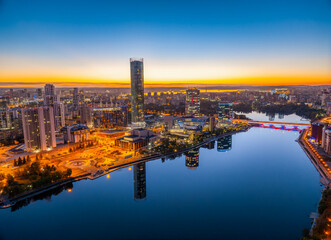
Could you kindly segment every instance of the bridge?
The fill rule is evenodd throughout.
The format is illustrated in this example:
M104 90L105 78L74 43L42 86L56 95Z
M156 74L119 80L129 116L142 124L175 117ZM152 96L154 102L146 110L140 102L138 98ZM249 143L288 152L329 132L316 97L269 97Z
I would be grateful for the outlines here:
M237 119L233 121L242 122L244 122L249 124L253 124L259 127L265 128L269 128L273 129L291 131L298 131L300 132L304 129L301 129L297 126L302 126L302 128L305 128L310 126L310 124L304 123L300 123L282 122L266 121L262 121L244 120L237 120ZM286 127L286 125L290 125L294 127ZM278 126L275 126L276 125ZM282 126L279 126L280 125Z
M281 125L285 125L300 126L304 126L308 127L311 125L308 123L299 123L283 122L266 121L262 121L246 120L238 119L234 119L234 121L243 122L251 124L264 124L275 125L273 124Z

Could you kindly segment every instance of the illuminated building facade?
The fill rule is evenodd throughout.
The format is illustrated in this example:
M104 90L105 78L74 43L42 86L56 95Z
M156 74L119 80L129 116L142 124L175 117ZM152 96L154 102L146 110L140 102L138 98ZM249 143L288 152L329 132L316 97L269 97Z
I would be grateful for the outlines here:
M93 124L92 119L92 107L87 104L82 104L80 105L79 106L79 112L80 120L80 124L84 124L91 128Z
M225 136L219 139L218 138L217 145L217 151L222 152L228 151L232 149L232 135L227 135L229 136Z
M56 147L55 129L54 122L54 116L52 107L37 107L39 108L22 109L22 120L24 137L25 149L28 151L42 151L50 149Z
M145 199L146 197L146 167L145 163L141 163L134 165L134 199L136 200Z
M44 105L49 107L53 107L56 102L57 104L57 96L55 94L55 86L52 84L46 84L44 87Z
M322 141L322 139L323 129L326 124L326 123L319 122L315 122L311 124L311 136L316 142L321 143Z
M14 121L17 115L16 111L4 110L5 111L0 110L0 129L10 129L14 127L13 124Z
M196 88L190 88L186 90L186 94L185 109L185 115L188 116L199 117L200 115L200 90Z
M331 155L331 126L325 126L323 129L322 139L322 143L321 146L327 154Z
M90 136L90 129L85 125L77 124L73 124L75 125L63 127L61 130L62 134L63 132L64 143L70 143L68 142L74 143L83 142L89 140Z
M232 120L233 116L233 103L231 102L220 102L219 104L218 113L218 117L219 121L223 122L230 121Z
M77 111L80 101L80 96L78 88L74 88L73 93L73 105L74 109L76 109Z
M144 80L143 59L135 59L131 58L130 60L131 76L131 121L134 123L144 122Z
M128 114L127 107L123 106L124 107L116 107L98 108L94 108L93 111L93 124L95 128L110 128L119 126L122 127L127 127L128 123Z
M150 146L150 147L154 146L156 141L158 140L157 135L154 135L153 131L145 129L135 129L131 131L131 134L115 140L115 146L117 146L128 150L132 150L135 151L141 148Z

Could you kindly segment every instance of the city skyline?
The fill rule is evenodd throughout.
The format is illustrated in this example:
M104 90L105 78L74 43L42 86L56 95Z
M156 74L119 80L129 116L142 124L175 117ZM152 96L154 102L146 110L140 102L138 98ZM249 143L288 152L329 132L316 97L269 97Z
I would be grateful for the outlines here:
M86 87L97 86L130 87L129 67L126 60L132 57L143 57L147 66L145 70L145 86L186 86L203 84L212 85L224 84L273 85L288 85L305 84L310 85L329 84L331 80L330 59L331 22L330 11L331 5L329 1L312 2L308 1L298 1L269 3L255 0L249 3L242 1L231 3L223 1L204 3L182 1L174 4L151 3L147 2L139 5L133 2L125 3L79 4L75 1L68 3L57 2L56 4L39 1L28 3L0 1L0 34L4 37L0 38L0 49L2 53L0 57L0 87L36 87L50 82L59 87Z

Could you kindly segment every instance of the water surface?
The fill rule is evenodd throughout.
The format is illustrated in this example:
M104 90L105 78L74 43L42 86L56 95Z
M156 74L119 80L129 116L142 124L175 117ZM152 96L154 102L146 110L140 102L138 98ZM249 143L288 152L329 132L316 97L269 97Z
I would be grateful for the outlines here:
M64 191L47 199L35 201L13 211L6 209L0 211L0 239L156 239L219 239L290 240L299 238L303 228L309 228L311 221L308 217L311 212L316 211L322 188L320 184L320 176L295 140L299 133L271 129L253 128L247 132L238 134L226 139L222 139L172 160L157 160L112 172L109 178L105 176L93 181L85 180L73 183L72 191Z

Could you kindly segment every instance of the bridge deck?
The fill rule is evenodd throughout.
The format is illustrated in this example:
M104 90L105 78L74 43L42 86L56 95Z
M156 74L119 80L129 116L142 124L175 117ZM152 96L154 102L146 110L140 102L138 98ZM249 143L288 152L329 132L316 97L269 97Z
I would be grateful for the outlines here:
M266 121L261 121L245 120L240 120L242 119L238 120L236 118L236 121L238 121L250 123L254 123L269 124L273 124L288 125L304 126L310 126L310 124L306 123L296 123L286 122L282 122Z

